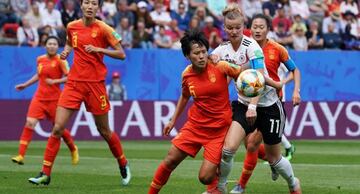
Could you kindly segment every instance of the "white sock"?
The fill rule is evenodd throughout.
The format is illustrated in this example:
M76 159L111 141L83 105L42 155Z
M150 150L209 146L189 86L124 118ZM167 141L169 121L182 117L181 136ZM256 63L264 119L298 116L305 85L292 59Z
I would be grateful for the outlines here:
M281 142L285 148L286 149L287 149L291 148L291 144L290 143L285 135L282 135Z
M222 186L226 185L228 176L229 176L231 170L233 165L233 158L235 153L229 150L223 148L222 155L220 166L220 172L218 185L221 186Z
M288 160L283 157L281 157L278 161L271 165L283 178L287 181L289 188L291 188L295 187L296 181L295 183L295 178L293 170L291 164Z

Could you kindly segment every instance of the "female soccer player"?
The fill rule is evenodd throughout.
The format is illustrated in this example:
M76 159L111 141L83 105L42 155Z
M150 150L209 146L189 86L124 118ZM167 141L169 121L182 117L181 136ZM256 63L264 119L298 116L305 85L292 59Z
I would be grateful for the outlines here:
M26 122L21 135L20 140L18 155L11 159L13 162L21 165L24 164L24 159L27 148L31 141L33 132L36 125L39 121L45 118L49 119L53 124L55 121L56 107L61 92L60 88L60 84L67 81L68 67L67 61L61 60L59 55L57 53L59 45L58 37L50 36L45 41L46 54L38 57L37 60L37 73L32 78L25 82L15 86L16 89L20 91L39 81L39 84L37 90L32 99L27 113ZM78 151L68 130L64 128L64 132L61 137L63 138L71 153L72 159L72 164L76 165L79 160Z
M164 135L168 135L174 126L178 118L184 109L191 96L192 96L194 101L188 113L188 119L178 134L172 141L172 146L169 151L168 154L159 166L150 185L149 194L158 193L165 184L173 170L188 156L195 157L199 150L204 146L204 159L199 172L199 178L200 182L208 186L208 193L219 193L216 187L217 180L216 174L221 155L221 149L223 145L224 139L231 122L231 109L229 99L227 76L236 79L240 72L240 66L234 65L224 61L214 64L208 61L208 53L209 43L203 33L196 30L186 31L184 36L181 40L182 50L185 57L190 60L192 64L185 69L182 75L182 93L180 97L174 114L171 120L165 127L163 131ZM279 87L281 86L265 77L266 83Z
M285 119L283 108L274 88L270 87L266 87L264 91L260 96L253 98L248 98L238 93L238 100L232 103L233 116L233 120L225 139L220 167L220 175L218 187L222 192L226 192L226 186L227 178L231 170L235 153L244 138L256 129L260 131L264 139L266 156L270 164L288 183L290 192L301 193L299 180L295 178L290 162L281 156L280 145ZM221 45L213 51L214 56L220 56L220 59L230 61L236 64L242 65L249 63L251 68L260 70L266 75L268 74L264 66L263 57L263 53L259 45L252 39L243 36L244 22L244 17L239 7L235 4L231 4L223 10L225 32L227 33L230 41Z
M271 25L271 19L263 14L256 14L252 19L251 24L251 28L252 36L262 48L265 56L265 64L271 78L276 81L280 81L278 70L282 62L290 73L289 78L285 79L285 83L293 79L294 79L295 84L292 97L293 105L296 106L299 104L301 99L299 91L300 85L300 72L284 47L277 43L272 40L267 39L267 35L270 29ZM255 131L249 135L246 139L246 145L247 152L245 157L244 162L242 173L238 183L233 189L230 193L244 193L245 188L247 183L251 176L253 171L256 167L260 144L262 140L262 136L259 131ZM274 174L272 176L273 180L276 180L278 176L277 172L272 169ZM282 99L283 97L281 89L279 93L279 98ZM260 155L265 156L262 152ZM281 137L284 138L284 135Z
M61 54L61 58L65 59L73 49L74 51L74 61L69 73L68 78L63 91L59 99L55 121L55 124L52 130L52 134L49 138L44 156L43 168L39 175L34 178L29 178L29 182L36 184L49 184L51 171L54 162L60 146L60 138L63 133L64 128L74 111L78 110L83 101L88 111L93 114L98 131L108 144L112 153L117 160L119 165L123 185L128 185L131 177L129 166L124 154L122 148L118 135L110 130L108 122L109 101L107 96L104 82L107 70L103 60L104 55L123 60L125 58L125 54L120 44L121 38L114 30L103 22L95 19L95 15L101 6L102 0L82 0L80 5L84 16L80 19L69 23L67 27L67 41L64 50ZM115 50L106 49L110 46Z

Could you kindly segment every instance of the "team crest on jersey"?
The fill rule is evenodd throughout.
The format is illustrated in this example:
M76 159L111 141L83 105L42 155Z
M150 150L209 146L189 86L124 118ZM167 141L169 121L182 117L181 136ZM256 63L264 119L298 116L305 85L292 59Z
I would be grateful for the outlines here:
M56 62L54 61L52 62L51 63L51 67L55 67L56 66Z
M96 38L98 33L97 30L93 30L91 33L91 37L94 38Z
M239 58L240 65L241 64L242 64L246 62L246 56L242 54L241 54Z
M214 73L210 72L209 74L209 78L210 82L215 83L216 81L216 77Z

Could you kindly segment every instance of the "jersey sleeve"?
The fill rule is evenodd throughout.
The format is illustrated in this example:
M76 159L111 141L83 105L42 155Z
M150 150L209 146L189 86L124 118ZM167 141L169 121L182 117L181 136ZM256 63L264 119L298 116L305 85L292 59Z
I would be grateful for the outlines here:
M280 59L281 61L289 71L293 71L296 67L295 63L294 62L290 57L287 50L282 46L281 45L278 47L280 54Z
M63 74L66 75L68 74L69 70L69 65L67 61L65 60L61 60L59 61L60 63L60 68Z
M122 37L111 27L106 24L104 24L103 28L102 28L104 32L105 36L106 42L113 47L115 47L115 45L119 43L122 39Z
M214 49L211 53L212 54L218 55L220 58L221 54L222 50L223 50L220 44L219 46Z
M188 67L187 67L182 74L182 95L185 97L189 97L191 96L189 86L188 88L187 80L185 76L187 71L188 71Z
M221 61L215 66L222 72L228 76L233 77L231 78L237 79L237 78L239 75L241 71L241 67L239 65L233 64L225 61Z
M249 60L251 68L254 69L260 69L265 68L264 61L264 55L262 50L260 46L255 41L251 41L251 42L248 48L247 52L247 56Z

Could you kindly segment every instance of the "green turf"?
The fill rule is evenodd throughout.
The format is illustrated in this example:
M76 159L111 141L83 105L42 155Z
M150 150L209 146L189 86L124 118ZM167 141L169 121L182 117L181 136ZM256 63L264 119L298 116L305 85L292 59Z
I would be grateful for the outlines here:
M133 178L130 185L125 187L120 185L120 177L118 167L109 150L106 143L101 141L89 142L77 142L80 152L80 163L76 166L71 166L70 155L64 143L56 160L52 175L52 183L48 186L37 186L27 183L28 178L36 175L41 169L42 157L46 142L32 142L28 150L24 166L13 164L10 160L11 156L17 153L17 142L2 142L0 144L0 194L63 193L126 193L137 194L146 193L156 167L164 157L170 145L168 141L131 141L123 142L125 153L130 161ZM295 157L292 161L295 175L300 178L304 194L360 194L360 141L294 141L297 149ZM205 189L197 179L198 170L201 163L202 156L200 152L196 159L187 159L175 170L166 186L162 189L162 193L171 194L201 194ZM275 194L288 193L287 185L283 179L273 182L270 178L270 171L267 165L259 163L248 185L246 194ZM236 158L236 162L230 177L229 189L231 189L239 175L242 167L243 147L241 147Z

